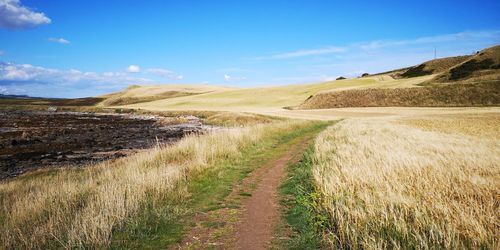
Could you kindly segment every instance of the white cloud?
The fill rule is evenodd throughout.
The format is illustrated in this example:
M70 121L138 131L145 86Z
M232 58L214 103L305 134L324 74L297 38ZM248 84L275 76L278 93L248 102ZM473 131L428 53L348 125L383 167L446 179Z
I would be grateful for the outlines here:
M0 0L0 28L15 29L31 28L37 26L51 23L51 19L47 17L44 13L40 12L36 12L31 10L24 6L22 6L20 0Z
M48 41L56 43L65 44L70 44L70 41L66 40L68 39L60 38L48 38Z
M0 50L0 56L4 55L6 53L4 51Z
M164 78L171 79L179 80L183 79L183 75L180 75L173 71L167 69L157 68L150 68L152 69L148 69L147 72L148 73L159 76Z
M227 81L240 81L248 79L245 77L235 77L225 74L224 75L224 80Z
M140 67L137 65L129 65L127 68L127 72L132 73L139 73L140 71Z

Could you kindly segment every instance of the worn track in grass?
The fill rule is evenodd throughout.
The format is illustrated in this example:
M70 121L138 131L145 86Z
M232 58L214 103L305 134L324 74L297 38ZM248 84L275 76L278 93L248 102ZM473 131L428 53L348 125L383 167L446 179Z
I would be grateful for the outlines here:
M286 173L286 166L299 160L303 152L311 140L311 136L305 136L293 144L286 152L264 164L252 173L240 183L235 185L220 207L207 212L199 212L194 219L195 225L191 231L187 233L181 243L173 247L173 249L199 249L203 248L228 249L266 249L270 247L276 228L280 223L281 218L278 188Z

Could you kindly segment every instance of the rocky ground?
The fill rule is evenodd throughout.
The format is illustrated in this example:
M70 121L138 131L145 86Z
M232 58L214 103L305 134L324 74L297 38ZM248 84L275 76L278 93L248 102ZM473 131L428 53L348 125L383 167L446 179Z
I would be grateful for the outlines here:
M8 111L0 111L0 180L18 175L27 171L45 167L81 166L90 163L125 156L159 144L171 143L178 140L187 134L202 132L209 128L201 124L200 120L193 116L169 118L165 117L123 114L101 114L74 112Z

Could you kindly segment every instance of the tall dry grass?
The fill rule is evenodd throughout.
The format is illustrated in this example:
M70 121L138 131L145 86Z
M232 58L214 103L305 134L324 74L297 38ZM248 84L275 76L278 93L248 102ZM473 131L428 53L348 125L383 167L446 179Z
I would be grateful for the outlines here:
M451 134L459 134L470 135L485 138L492 138L500 140L500 113L471 113L473 114L449 115L436 115L417 118L407 118L400 121L403 124L414 126L423 130L441 132Z
M338 247L358 249L405 248L474 248L483 247L498 250L500 230L500 141L494 137L480 137L427 131L382 119L353 120L343 121L329 128L318 137L315 144L315 163L313 169L314 177L318 187L323 196L321 206L328 215L329 229L328 238L332 244ZM460 126L461 123L451 124L447 126Z
M188 181L192 174L215 165L217 161L238 157L242 149L258 142L269 136L299 128L305 123L293 122L282 122L268 125L258 125L244 128L223 130L199 136L188 136L172 146L160 147L129 157L80 169L64 169L55 171L36 173L0 183L0 248L8 249L15 248L61 248L101 247L109 244L113 230L118 228L128 220L132 220L142 205L148 200L161 200L166 194L183 196L187 193L171 194L176 184Z

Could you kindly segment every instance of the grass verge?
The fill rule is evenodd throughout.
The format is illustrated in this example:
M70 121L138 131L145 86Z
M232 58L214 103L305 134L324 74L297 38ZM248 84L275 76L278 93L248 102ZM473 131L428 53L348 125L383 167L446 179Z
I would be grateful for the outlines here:
M278 234L283 235L287 230L292 232L286 237L282 237L286 241L275 242L274 248L279 249L320 249L322 246L322 233L327 222L327 214L320 212L318 204L320 197L320 193L316 190L312 171L314 152L312 145L304 153L300 161L288 167L288 177L284 183L280 186L280 194L282 198L281 202L285 209L284 213L284 217L286 224L280 226Z

